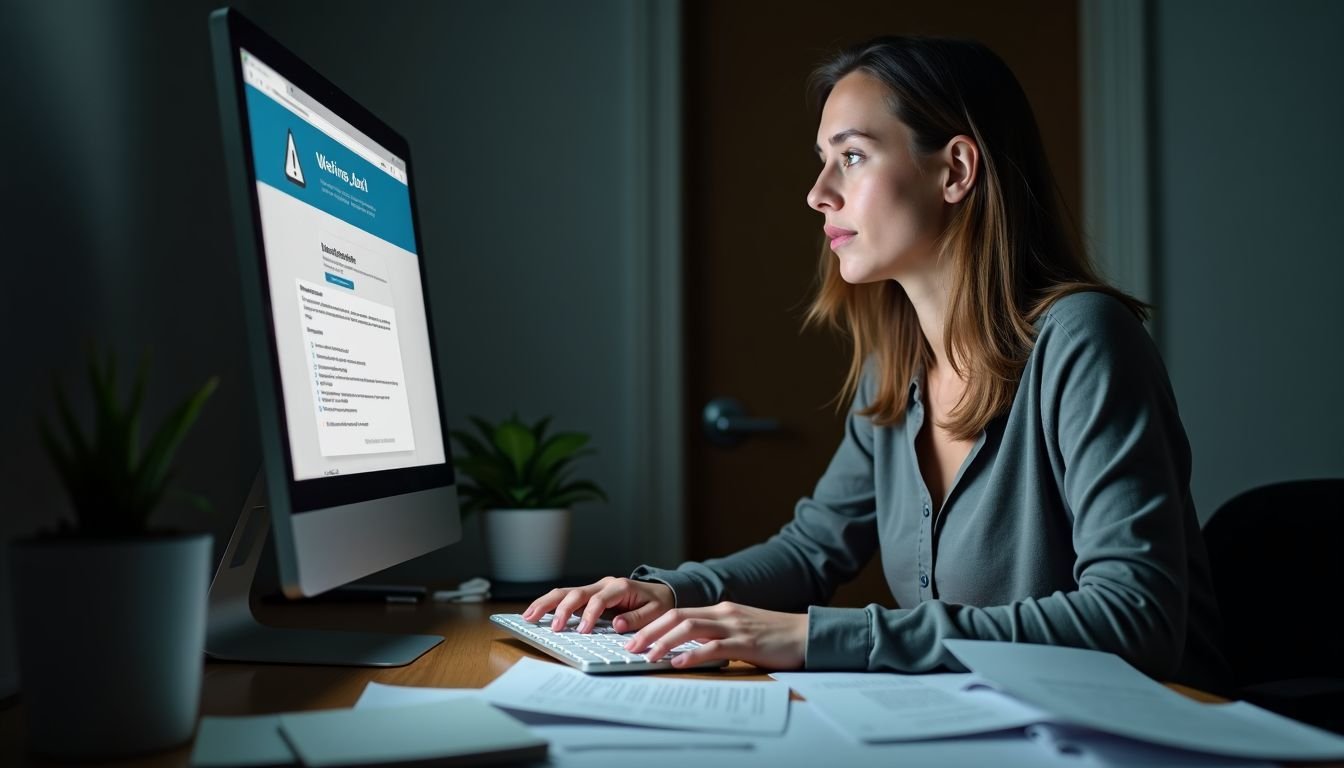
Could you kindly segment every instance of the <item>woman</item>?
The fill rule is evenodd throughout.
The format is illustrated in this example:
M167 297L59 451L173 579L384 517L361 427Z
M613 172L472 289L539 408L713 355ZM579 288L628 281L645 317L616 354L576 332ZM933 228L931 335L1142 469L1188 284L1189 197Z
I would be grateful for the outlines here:
M961 668L940 641L961 638L1059 644L1115 652L1154 677L1217 689L1227 672L1216 642L1219 625L1203 543L1189 490L1190 452L1163 364L1142 325L1147 306L1103 283L1067 230L1033 116L1016 78L996 55L976 42L886 37L844 51L813 74L822 105L816 147L823 166L806 202L825 217L821 287L808 319L838 325L854 339L853 357L844 393L854 399L842 443L811 497L799 501L793 520L768 541L724 558L663 570L642 565L629 579L607 578L589 586L552 590L523 614L532 621L553 610L556 630L575 612L585 633L606 610L619 632L637 631L626 648L655 657L690 639L705 645L674 660L681 667L713 659L739 659L775 669L843 669L915 672ZM825 608L837 586L855 576L877 550L898 607Z

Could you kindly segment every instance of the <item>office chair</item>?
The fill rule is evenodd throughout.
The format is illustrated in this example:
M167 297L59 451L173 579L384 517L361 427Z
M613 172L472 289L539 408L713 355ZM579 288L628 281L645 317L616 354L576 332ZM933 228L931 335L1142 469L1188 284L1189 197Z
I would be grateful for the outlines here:
M1283 482L1251 489L1222 504L1204 527L1203 533L1211 565L1214 590L1224 624L1224 648L1235 675L1236 696L1289 717L1344 734L1344 636L1338 628L1344 603L1344 478Z

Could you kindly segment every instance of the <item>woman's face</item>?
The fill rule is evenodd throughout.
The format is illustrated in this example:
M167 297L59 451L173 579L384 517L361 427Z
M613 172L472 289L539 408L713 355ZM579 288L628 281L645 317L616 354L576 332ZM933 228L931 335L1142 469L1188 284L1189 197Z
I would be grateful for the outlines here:
M945 223L944 175L935 161L923 169L912 154L909 129L889 110L889 91L879 80L857 71L839 80L824 105L818 131L817 150L824 165L807 197L809 206L825 215L825 232L839 260L840 275L850 284L908 277L929 269L935 261L934 245Z

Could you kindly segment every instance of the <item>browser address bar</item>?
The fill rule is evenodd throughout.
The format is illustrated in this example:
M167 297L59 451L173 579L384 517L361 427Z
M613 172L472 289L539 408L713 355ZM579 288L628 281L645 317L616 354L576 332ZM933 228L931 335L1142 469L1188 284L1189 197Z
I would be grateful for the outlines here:
M294 88L287 81L260 68L253 61L245 65L245 82L254 86L366 161L405 184L405 179L399 177L386 160L369 150L340 129L312 110L304 108L297 100L287 95Z
M308 119L313 125L334 138L341 144L372 164L395 178L401 180L392 169L387 159L371 151L345 132L311 109L306 109L309 115ZM287 84L286 91L289 101L303 111L301 95L306 95L299 92L291 85Z

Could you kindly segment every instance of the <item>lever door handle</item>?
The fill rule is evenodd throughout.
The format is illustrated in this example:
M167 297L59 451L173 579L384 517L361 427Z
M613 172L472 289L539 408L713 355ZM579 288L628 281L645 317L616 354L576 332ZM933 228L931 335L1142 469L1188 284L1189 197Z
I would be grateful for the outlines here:
M702 421L705 434L708 439L717 445L728 447L736 445L753 434L773 433L781 431L781 424L777 419L765 418L754 418L747 416L744 406L734 398L726 397L717 397L709 402L704 408Z

